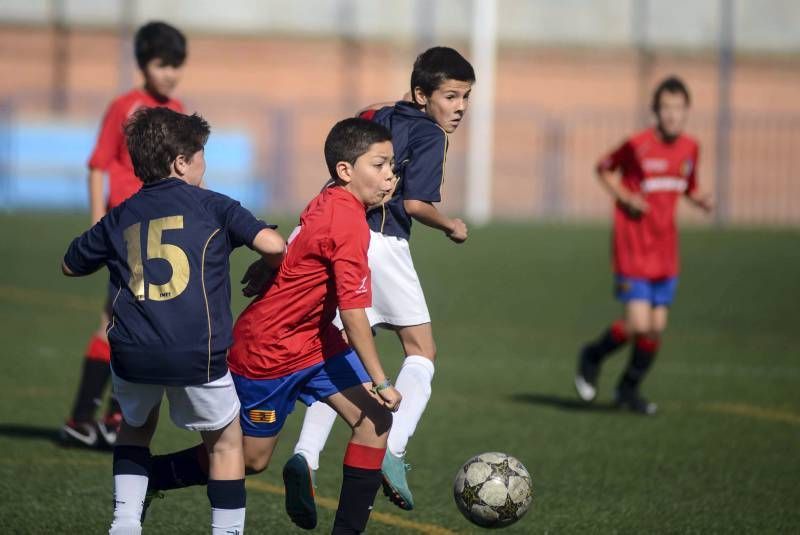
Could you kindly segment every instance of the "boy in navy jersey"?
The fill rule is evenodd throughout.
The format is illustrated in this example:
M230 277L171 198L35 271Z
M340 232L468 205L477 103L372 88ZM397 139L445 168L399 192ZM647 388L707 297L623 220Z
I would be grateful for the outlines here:
M114 294L108 336L111 348L112 386L124 416L114 451L115 510L110 534L140 534L141 517L151 464L149 444L156 427L160 404L165 392L169 399L171 420L180 427L200 432L209 454L208 496L212 507L212 533L242 533L244 521L245 499L242 435L238 417L240 407L226 361L228 349L232 344L232 319L230 311L229 256L233 249L246 244L263 255L265 263L278 266L286 246L279 234L228 197L198 187L205 171L203 148L209 134L208 124L198 115L187 116L162 107L139 110L126 127L127 144L135 172L144 184L141 190L106 214L98 223L71 243L61 266L67 276L84 276L107 265Z
M413 221L438 230L456 244L465 243L469 231L462 219L449 217L435 205L441 202L449 135L457 129L467 110L475 74L471 64L453 48L433 47L418 56L411 72L409 101L371 106L359 115L387 128L391 133L399 181L390 199L366 214L370 229L369 262L372 275L372 306L366 310L370 325L395 331L403 347L404 361L395 383L404 401L394 418L382 467L385 494L400 508L410 511L414 506L413 497L406 478L407 465L405 459L406 448L428 404L437 352L430 316L420 280L413 263L409 243ZM293 452L306 458L310 472L318 469L320 455L336 417L335 411L323 403L316 403L307 409L302 432ZM310 513L312 501L309 496L303 503L308 503Z

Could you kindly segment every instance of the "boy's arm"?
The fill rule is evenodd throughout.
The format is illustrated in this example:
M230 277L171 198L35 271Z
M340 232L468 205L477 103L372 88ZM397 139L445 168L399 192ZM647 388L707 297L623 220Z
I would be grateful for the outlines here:
M635 217L646 213L649 207L643 196L627 189L623 184L619 176L613 171L605 169L598 169L598 178L603 188L607 191L614 201L620 203L627 212Z
M105 215L106 209L104 198L104 170L90 167L88 181L90 208L91 224L94 225Z
M103 223L99 222L80 236L73 240L63 258L61 268L64 275L73 277L90 275L100 269L104 265L109 253L109 247Z
M698 189L697 170L699 163L699 147L695 145L691 160L691 171L688 177L688 182L685 197L695 206L710 214L714 207L714 200L712 194L706 191L701 191Z
M400 394L388 380L381 365L365 309L361 308L340 310L340 315L345 332L351 345L355 350L371 379L373 383L375 391L388 409L394 411L398 409L402 398Z
M637 217L647 212L649 207L643 196L626 188L618 175L617 170L627 165L636 165L634 148L629 141L625 141L611 153L606 155L596 166L599 181L615 202L619 203L630 215Z
M402 171L404 208L409 215L424 225L443 231L447 237L457 243L463 243L468 237L466 224L460 219L448 217L439 211L433 204L441 201L441 187L443 183L448 142L446 133L441 129L432 125L411 137L409 141L410 160Z
M253 262L248 268L240 282L245 285L241 293L246 297L253 297L263 292L274 275L285 255L286 245L281 235L272 229L266 228L258 233L253 241L253 249L261 254L262 258Z
M468 231L465 223L459 218L450 218L442 213L430 202L415 200L403 200L405 211L416 220L427 226L443 231L448 238L457 243L463 243L468 237Z

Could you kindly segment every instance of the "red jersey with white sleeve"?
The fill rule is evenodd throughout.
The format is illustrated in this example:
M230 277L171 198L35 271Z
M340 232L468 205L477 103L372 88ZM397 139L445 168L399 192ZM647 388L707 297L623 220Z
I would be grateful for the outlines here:
M118 205L141 189L142 182L135 176L131 159L128 152L124 132L124 126L130 116L140 108L159 107L166 107L183 114L183 104L175 99L160 101L144 89L137 88L113 100L106 111L95 147L88 164L90 169L99 169L107 172L109 177L108 204L107 208L110 209Z
M698 163L698 144L693 138L682 134L670 143L664 142L654 128L649 128L634 135L598 163L598 170L620 171L624 187L643 196L649 207L648 211L640 216L632 216L617 202L614 213L613 250L613 266L616 274L636 278L643 278L653 280L677 276L679 269L678 238L675 217L677 202L681 195L690 193L697 187L696 170Z
M234 343L230 351L228 362L230 371L250 379L275 379L312 366L349 348L339 331L332 323L337 307L341 310L370 307L372 302L370 272L367 255L370 238L364 205L350 192L337 185L324 190L312 200L301 215L300 224L289 239L286 255L271 285L264 294L250 303L237 320L233 330Z

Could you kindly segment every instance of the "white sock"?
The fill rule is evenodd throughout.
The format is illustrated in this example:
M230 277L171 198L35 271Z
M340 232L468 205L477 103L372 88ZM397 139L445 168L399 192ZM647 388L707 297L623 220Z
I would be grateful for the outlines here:
M244 526L246 508L236 509L221 509L212 507L212 535L229 535L233 533L237 535L242 535Z
M434 373L434 364L430 359L416 355L412 355L405 358L403 365L398 375L395 385L402 396L402 400L398 412L394 413L392 427L389 434L387 447L393 455L400 457L405 455L407 443L414 432L431 396L431 384Z
M114 476L114 496L115 504L113 520L109 531L109 535L140 535L142 530L140 520L148 484L148 477L140 475L126 474L119 474Z
M307 407L299 439L294 449L295 454L299 453L303 455L312 470L319 470L319 456L324 447L338 414L326 403L318 401Z

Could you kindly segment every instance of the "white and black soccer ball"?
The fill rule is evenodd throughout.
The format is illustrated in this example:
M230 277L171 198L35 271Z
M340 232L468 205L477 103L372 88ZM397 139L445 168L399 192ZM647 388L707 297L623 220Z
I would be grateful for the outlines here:
M533 502L533 489L531 476L522 463L514 457L498 452L490 452L471 457L457 472L454 483L454 499L461 513L469 520L479 526L487 528L499 528L508 526L514 523L527 513Z

